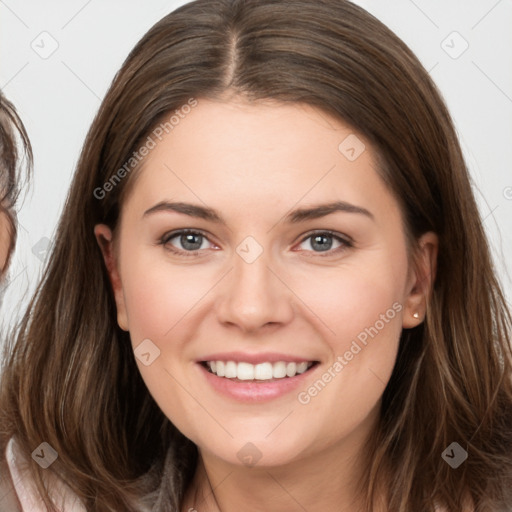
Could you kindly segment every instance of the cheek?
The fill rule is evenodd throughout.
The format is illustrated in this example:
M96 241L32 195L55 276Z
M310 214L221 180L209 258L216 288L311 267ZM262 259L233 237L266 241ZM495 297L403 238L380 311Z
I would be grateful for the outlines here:
M161 338L166 336L175 325L187 316L211 286L205 273L196 266L187 267L176 265L159 258L138 258L134 255L124 261L122 281L126 308L132 338L134 342L137 336Z
M405 251L396 251L388 256L384 251L377 257L373 254L328 268L314 265L283 269L283 277L298 298L305 316L309 319L329 342L332 353L341 354L349 350L353 339L359 339L363 344L378 329L380 339L385 337L398 338L401 326L401 317L392 304L400 304L407 265ZM216 292L211 289L221 275L208 264L180 265L155 256L153 250L149 255L126 247L124 254L128 255L123 261L122 278L125 302L133 344L136 345L145 338L162 340L168 336L171 330L180 331L187 322L187 318L194 315L194 308L202 309L202 304L212 299L206 295ZM287 298L290 294L283 290L283 300L296 300ZM180 342L172 344L177 349ZM385 322L383 327L382 314Z
M293 422L267 439L262 433L272 430L283 418L282 408L269 408L265 414L239 425L237 415L225 420L226 426L241 437L253 438L265 453L276 453L276 461L282 453L297 453L298 447L305 453L329 446L358 429L378 403L394 365L401 327L400 299L407 266L405 257L399 252L387 254L383 251L340 263L336 268L317 265L286 266L279 274L294 293L283 285L281 300L293 301L297 307L293 325L283 325L283 330L306 327L304 332L318 343L318 353L324 357L322 370L302 386L286 405L294 410ZM122 266L122 278L132 343L134 347L147 338L154 341L161 350L161 355L149 367L137 361L140 372L150 392L166 415L186 435L199 444L209 445L212 439L204 437L203 425L212 425L207 431L216 432L218 428L184 389L199 397L202 391L194 380L190 360L195 340L200 338L201 324L206 330L223 329L208 313L213 310L218 289L214 287L226 270L206 264L180 265L156 256L154 251L138 251L125 248ZM225 446L216 438L218 447ZM224 447L226 453L234 451Z
M310 379L297 396L299 403L305 406L314 417L323 418L327 410L331 418L339 420L336 424L349 428L362 421L378 402L391 375L395 362L402 328L403 290L406 277L407 262L405 252L396 251L388 257L363 261L333 269L328 278L313 280L299 291L312 311L316 313L321 321L323 337L331 355L320 372Z
M401 314L406 267L406 260L398 253L393 261L389 258L374 258L341 265L337 268L312 270L308 279L299 279L293 285L293 289L309 309L316 314L321 325L321 329L333 350L338 353L349 349L351 341L361 334L360 339L364 342L365 332L377 324L377 329L386 337L397 338L401 328Z
M142 377L149 391L164 413L178 428L188 432L195 422L194 418L202 413L190 405L190 395L183 390L194 389L188 370L191 366L188 343L194 335L194 312L199 302L211 286L203 272L192 266L188 267L176 265L154 255L137 254L134 250L122 263L122 280L131 341L132 345L135 350L136 362ZM149 346L143 351L151 354L150 364L146 365L143 360L137 356L139 346Z

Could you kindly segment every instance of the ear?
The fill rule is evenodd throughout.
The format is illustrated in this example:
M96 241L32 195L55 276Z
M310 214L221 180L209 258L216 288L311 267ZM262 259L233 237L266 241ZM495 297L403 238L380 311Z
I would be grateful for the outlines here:
M435 279L437 267L437 259L439 243L438 236L432 232L427 232L421 236L417 243L413 260L414 260L409 276L404 304L403 328L410 328L415 327L423 322L425 315L428 302Z
M120 276L114 247L112 231L106 224L97 224L94 229L94 233L98 244L101 250L106 267L112 287L116 304L117 312L117 321L120 328L128 332L128 320L122 284Z

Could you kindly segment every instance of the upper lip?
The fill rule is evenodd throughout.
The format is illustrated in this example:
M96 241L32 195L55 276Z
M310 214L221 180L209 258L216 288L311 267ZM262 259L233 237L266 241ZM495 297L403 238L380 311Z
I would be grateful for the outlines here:
M298 356L280 353L254 353L232 352L224 352L222 353L217 353L205 356L197 360L197 362L216 361L224 361L245 362L253 364L258 364L266 362L270 362L272 363L281 361L288 362L294 362L296 363L316 361L316 359L310 358L310 359Z

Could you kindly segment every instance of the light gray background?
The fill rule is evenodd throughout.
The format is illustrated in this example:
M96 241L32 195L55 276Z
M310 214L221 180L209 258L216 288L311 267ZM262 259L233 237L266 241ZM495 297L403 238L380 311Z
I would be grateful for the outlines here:
M146 0L142 2L114 0L28 1L0 0L0 87L17 108L26 126L33 145L35 160L34 180L19 212L20 234L1 313L4 324L11 324L24 307L41 274L48 245L51 241L85 135L114 75L133 46L153 24L185 1ZM360 0L355 2L369 10L393 30L411 47L440 88L454 119L473 179L480 209L493 249L494 258L509 301L512 294L512 283L509 270L512 259L512 45L512 0L391 0Z

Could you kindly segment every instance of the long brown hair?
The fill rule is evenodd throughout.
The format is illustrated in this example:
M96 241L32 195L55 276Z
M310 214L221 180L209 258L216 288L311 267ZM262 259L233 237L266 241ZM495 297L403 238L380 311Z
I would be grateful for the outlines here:
M133 49L115 78L88 133L60 221L48 267L20 327L14 350L8 356L1 395L0 450L14 434L27 457L44 440L60 454L48 471L54 472L75 491L90 511L137 510L133 501L145 495L154 510L178 510L197 461L197 448L172 425L152 399L137 369L128 334L117 327L115 302L92 227L103 222L115 229L122 201L137 171L119 173L164 115L168 115L192 99L218 98L229 92L254 101L262 99L309 104L352 126L369 140L379 155L379 172L401 206L410 246L426 231L438 233L440 244L436 276L424 323L402 333L396 365L383 395L379 426L367 453L368 468L361 486L370 512L379 500L392 512L433 511L435 502L454 512L460 512L468 495L477 510L503 510L512 500L512 389L511 318L493 268L488 245L451 118L431 78L405 44L371 14L345 0L197 0L178 9L158 22ZM441 457L442 452L455 440L469 453L467 461L454 470ZM34 463L31 469L50 510L52 505L43 488L42 470ZM116 175L115 186L104 187Z

